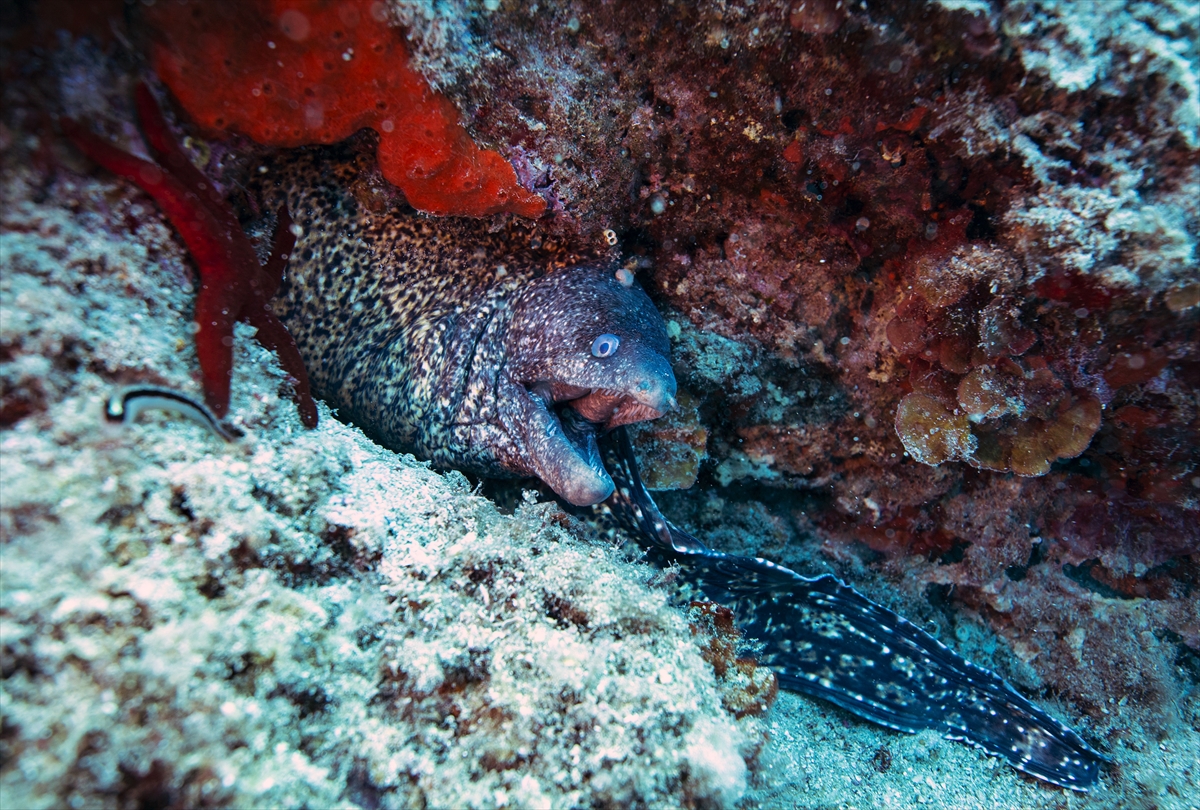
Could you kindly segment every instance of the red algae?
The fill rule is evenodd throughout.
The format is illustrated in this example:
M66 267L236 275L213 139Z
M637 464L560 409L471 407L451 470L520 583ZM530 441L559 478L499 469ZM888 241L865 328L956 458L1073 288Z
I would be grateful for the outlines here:
M385 5L285 0L258 0L219 6L203 3L159 3L144 11L153 38L149 57L156 71L196 123L210 133L238 132L261 144L282 147L335 143L368 126L380 134L377 158L384 178L402 189L411 206L430 214L476 216L505 212L536 218L545 210L545 200L519 186L513 167L496 152L478 148L460 123L457 109L411 68L401 32L389 24Z
M733 612L730 608L705 601L692 601L689 607L689 628L700 643L702 657L713 668L725 708L738 719L749 716L758 716L768 712L778 696L779 688L778 678L769 668L761 666L752 658L738 655L739 647L745 643L735 625Z

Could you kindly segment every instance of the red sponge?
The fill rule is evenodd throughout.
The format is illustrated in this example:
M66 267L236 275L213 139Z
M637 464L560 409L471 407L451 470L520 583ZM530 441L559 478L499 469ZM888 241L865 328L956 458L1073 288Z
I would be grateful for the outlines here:
M243 0L237 3L193 2L160 2L144 11L152 36L151 60L156 71L195 122L212 133L239 132L262 144L286 147L339 142L365 126L379 132L378 160L385 179L400 187L413 207L432 214L478 216L506 211L533 218L545 211L545 200L520 186L512 166L496 152L477 147L460 123L456 108L411 68L400 30L388 25L384 3L324 2L320 0Z

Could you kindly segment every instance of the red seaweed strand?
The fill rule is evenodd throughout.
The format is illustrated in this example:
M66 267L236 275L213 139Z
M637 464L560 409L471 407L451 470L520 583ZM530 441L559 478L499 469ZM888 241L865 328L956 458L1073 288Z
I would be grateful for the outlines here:
M295 240L285 208L281 212L267 268L260 266L252 244L226 201L219 197L206 177L191 163L172 137L149 88L143 83L136 89L140 124L151 152L166 165L159 165L124 152L70 119L61 119L62 131L85 155L111 172L130 180L154 199L183 240L198 269L200 283L195 306L196 346L206 403L221 418L228 412L232 371L233 324L242 319L256 327L259 343L278 354L281 363L294 382L294 391L302 421L307 427L315 427L318 418L304 366L294 341L267 305L279 285L286 254L290 253Z
M265 300L273 298L281 283L286 264L295 244L296 235L292 228L292 220L286 206L282 205L277 214L277 220L272 249L261 275L261 291Z

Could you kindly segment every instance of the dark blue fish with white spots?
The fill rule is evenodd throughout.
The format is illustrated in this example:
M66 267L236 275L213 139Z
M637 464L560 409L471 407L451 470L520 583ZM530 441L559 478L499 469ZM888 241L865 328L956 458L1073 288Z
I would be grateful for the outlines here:
M544 241L528 226L420 218L403 212L361 180L353 155L322 149L266 175L277 181L260 189L269 211L285 202L300 233L274 308L296 340L317 393L384 445L416 454L437 464L491 476L538 476L568 505L596 509L602 522L635 538L652 563L678 567L685 586L733 609L740 631L765 645L760 658L777 672L783 687L824 698L876 723L907 732L929 729L978 746L1036 777L1080 791L1095 783L1103 760L1080 736L1029 701L997 675L966 661L926 633L829 576L809 579L765 560L715 552L666 521L642 486L623 425L657 416L675 405L664 321L632 277L602 256L579 255Z
M874 722L906 733L931 729L948 738L968 742L1033 776L1080 792L1094 785L1105 759L1071 729L1028 700L997 674L967 661L926 632L829 575L809 579L771 561L716 552L665 520L641 483L629 439L622 427L603 437L599 448L617 487L611 497L596 508L603 522L637 539L650 559L661 566L679 565L678 578L708 599L732 608L739 631L765 645L758 659L773 668L784 688L823 698Z

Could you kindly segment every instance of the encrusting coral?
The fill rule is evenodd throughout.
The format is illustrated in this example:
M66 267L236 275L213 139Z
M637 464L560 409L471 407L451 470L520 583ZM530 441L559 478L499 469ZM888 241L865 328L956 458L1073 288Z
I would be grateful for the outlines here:
M907 277L914 292L901 301L887 327L887 338L909 370L910 392L899 403L894 424L906 451L916 460L932 466L959 459L983 468L1031 476L1047 474L1053 462L1082 455L1101 424L1101 396L1108 398L1110 389L1101 375L1079 376L1077 353L1040 336L1061 334L1063 320L1088 328L1088 322L1065 306L1035 308L1019 304L1014 294L1022 274L1017 262L1003 251L973 245L949 250L917 243L905 255L905 267L892 270Z

